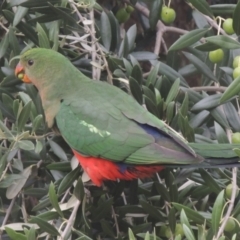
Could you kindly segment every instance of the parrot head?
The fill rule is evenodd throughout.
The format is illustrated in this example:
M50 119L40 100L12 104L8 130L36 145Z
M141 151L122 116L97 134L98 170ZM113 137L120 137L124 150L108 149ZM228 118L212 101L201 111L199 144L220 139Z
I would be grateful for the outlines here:
M20 60L15 70L15 75L25 83L31 83L38 87L39 85L44 86L51 84L50 80L54 78L55 83L56 80L63 77L62 74L63 73L62 69L68 69L73 67L67 66L71 64L69 60L65 57L59 53L53 50L41 48L35 48L27 51L20 56ZM58 70L61 69L61 71Z

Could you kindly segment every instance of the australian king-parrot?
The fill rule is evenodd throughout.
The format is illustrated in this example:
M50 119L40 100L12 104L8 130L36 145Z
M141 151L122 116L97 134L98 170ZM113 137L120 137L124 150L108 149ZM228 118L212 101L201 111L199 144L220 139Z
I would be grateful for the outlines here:
M48 128L57 127L62 136L71 148L82 167L95 185L100 186L104 180L114 180L121 179L128 180L147 177L171 165L185 167L197 166L201 167L213 165L236 164L238 159L229 145L205 144L190 144L175 131L140 105L129 95L115 86L99 81L94 81L83 74L64 56L53 50L37 48L26 51L20 57L20 61L15 70L16 76L26 83L31 83L35 85L39 92L42 102Z

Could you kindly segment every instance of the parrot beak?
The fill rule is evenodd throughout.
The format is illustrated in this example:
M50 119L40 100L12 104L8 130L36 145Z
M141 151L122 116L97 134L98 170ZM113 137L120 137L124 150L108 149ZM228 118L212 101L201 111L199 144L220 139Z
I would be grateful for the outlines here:
M22 80L24 83L31 83L30 79L28 78L24 71L24 69L20 63L19 62L15 69L15 76Z

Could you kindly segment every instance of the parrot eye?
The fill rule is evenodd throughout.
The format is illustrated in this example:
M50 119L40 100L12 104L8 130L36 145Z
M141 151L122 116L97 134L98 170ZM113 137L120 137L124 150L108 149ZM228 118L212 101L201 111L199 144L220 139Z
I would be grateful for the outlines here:
M31 66L35 63L34 62L33 60L28 60L28 65Z

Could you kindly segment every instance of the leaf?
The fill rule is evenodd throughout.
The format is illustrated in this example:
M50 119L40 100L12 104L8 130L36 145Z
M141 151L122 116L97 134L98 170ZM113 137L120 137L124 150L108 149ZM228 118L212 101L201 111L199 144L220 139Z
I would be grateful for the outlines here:
M159 15L161 11L162 5L163 4L162 0L153 0L150 7L149 19L149 23L152 30L154 30L156 27L156 25L159 19Z
M179 77L178 79L176 79L171 88L168 94L166 101L166 105L167 105L176 98L177 95L179 91L180 81Z
M202 0L189 0L190 3L199 11L205 15L209 16L209 17L213 18L213 14L210 7L209 6L207 2L208 1Z
M29 151L34 150L34 148L35 148L33 143L31 141L27 140L21 140L17 142L18 147L24 150Z
M184 223L183 226L183 230L185 235L188 240L195 240L195 238L193 234L188 227L188 225L187 227Z
M223 128L216 122L214 122L216 135L218 142L219 143L229 143L228 137L227 136Z
M135 41L137 33L137 28L135 23L134 25L133 25L128 29L127 34L128 43L129 51L132 51L135 47Z
M189 87L185 79L176 71L167 65L161 62L160 62L159 71L162 74L168 77L168 79L172 81L173 83L178 77L181 80L180 85L185 87ZM154 66L158 63L159 63L158 61L151 61L152 65Z
M13 26L15 27L22 19L27 14L28 10L28 8L20 6L18 6L17 10L14 15Z
M73 183L77 178L79 175L80 168L77 168L75 169L71 172L66 175L61 182L59 186L57 194L60 195L70 187L71 187Z
M58 231L55 227L44 220L38 217L35 217L31 218L30 222L32 223L36 223L41 229L41 230L46 232L52 235L53 236L58 236L60 235Z
M9 35L7 32L2 38L0 44L0 58L2 58L5 54L8 48L9 44Z
M212 4L214 5L210 5L210 9L211 8L213 13L215 16L226 15L232 15L235 9L236 5L237 4Z
M30 40L35 44L38 45L38 42L36 33L30 25L21 21L16 27ZM4 10L2 11L4 15L4 16L9 22L13 22L14 18L14 14L8 10ZM1 43L0 45L0 54L1 52ZM1 57L1 53L0 55Z
M227 101L233 97L235 97L239 94L240 90L240 76L238 77L232 81L232 83L230 84L222 95L219 102L222 103L226 102Z
M17 123L18 131L21 132L24 128L26 123L30 116L31 107L32 103L30 100L22 109L17 119Z
M234 10L233 15L233 28L236 34L236 35L240 35L240 18L239 14L240 10L240 3L238 0Z
M194 111L198 111L210 109L218 106L219 104L220 106L220 99L222 99L222 94L214 94L209 96L208 96L204 98L198 102L193 106L191 110ZM240 82L240 78L239 76L239 80ZM223 102L222 100L221 104Z
M63 214L59 206L58 201L58 197L55 191L55 187L53 183L51 182L49 186L49 188L48 195L51 203L53 207L58 213L62 218L63 216Z
M68 161L67 156L63 149L55 142L51 140L48 141L51 147L51 148L56 156L57 156L62 160L66 161L66 162Z
M235 109L234 105L230 102L223 104L224 111L227 119L230 125L235 132L240 132L240 119L236 109Z
M50 45L48 37L46 33L42 27L39 23L37 23L36 28L38 35L39 46L42 48L46 48L49 49L51 48Z
M159 221L161 221L162 217L159 211L156 210L155 207L146 202L147 201L140 200L140 203L143 208L145 212L155 219Z
M76 185L75 186L73 193L75 195L78 200L82 202L85 195L84 187L83 184L82 179L80 176L79 178Z
M101 15L100 24L101 22L100 29L101 35L101 39L105 48L108 50L110 50L111 45L112 37L111 25L107 14L103 11Z
M206 186L210 187L212 191L216 193L217 195L221 190L221 189L217 182L213 179L213 178L207 171L203 169L199 169L199 171L203 180L204 180Z
M199 224L204 224L205 220L203 216L198 213L198 212L193 210L186 206L176 203L172 202L174 203L172 203L175 208L179 211L181 211L183 208L185 212L187 217L191 220Z
M137 238L135 238L133 233L131 229L129 227L128 230L128 234L129 240L134 240Z
M216 35L218 36L213 36L205 38L206 41L214 44L219 46L220 48L233 49L239 49L240 47L240 43L230 37L221 35Z
M211 80L218 82L218 80L214 75L211 69L203 62L198 58L192 54L187 52L183 52L183 53L185 56L196 68L200 72L204 75Z
M20 240L27 240L27 237L20 233L18 233L12 229L8 227L5 227L5 230L7 234L12 240L17 240L15 239Z
M138 51L140 52L131 52L131 54L129 55L131 55L139 61L146 61L155 60L159 57L157 55L151 52L145 51L140 51L142 52Z
M142 104L142 92L141 88L139 84L134 78L130 77L129 81L129 85L131 90L131 92L133 96L141 106Z
M223 110L222 106L218 106L220 107L217 107L210 112L214 119L215 120L224 127L227 128L229 128L229 126L228 122L226 118L226 116Z
M142 75L142 71L139 65L135 65L132 69L131 76L133 78L139 83L139 87L141 85L143 80Z
M200 40L209 30L210 29L195 29L183 35L176 41L172 44L168 51L173 51L180 50L184 48L188 47Z
M221 220L222 213L224 204L224 190L222 190L218 195L213 206L212 213L212 227L214 235L216 235L218 231Z
M12 199L16 196L17 196L20 191L21 191L30 175L31 175L32 171L32 167L35 165L31 165L33 166L30 166L26 168L22 171L20 175L21 175L21 179L18 179L20 180L14 182L11 186L7 188L6 196L8 199Z
M31 227L29 230L27 240L31 240L36 239L36 231L34 227Z

